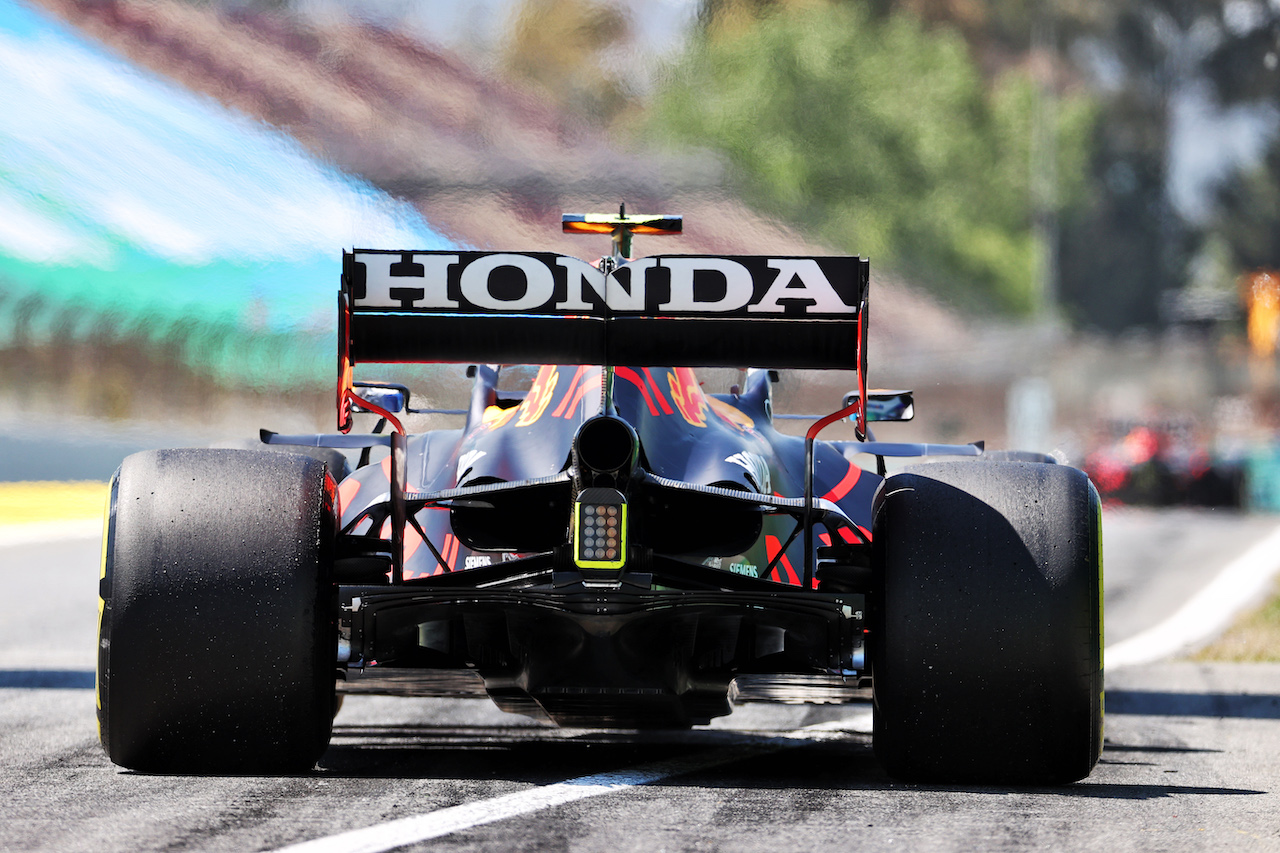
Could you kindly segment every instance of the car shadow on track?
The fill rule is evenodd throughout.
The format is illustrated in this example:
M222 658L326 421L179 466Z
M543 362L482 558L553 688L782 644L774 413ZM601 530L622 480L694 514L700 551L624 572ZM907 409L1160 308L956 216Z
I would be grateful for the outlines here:
M1164 716L1192 716L1225 718L1280 719L1280 695L1267 694L1219 693L1189 693L1135 690L1108 690L1105 697L1106 713L1113 714Z
M320 763L319 773L328 778L370 778L472 780L544 785L655 762L724 749L742 749L742 759L650 783L654 787L751 791L804 792L808 802L855 791L952 792L1004 796L1012 793L1091 799L1150 800L1184 796L1241 796L1267 793L1253 789L1167 784L1119 784L1106 781L1107 759L1088 780L1065 786L925 785L897 782L886 775L874 757L869 735L843 732L828 740L786 742L789 733L695 730L691 731L583 731L534 726L434 726L422 725L373 726L336 726L335 741ZM1110 752L1147 749L1107 745Z
M95 673L90 670L41 669L39 670L0 670L0 689L93 689L95 685Z
M788 731L703 729L683 730L585 730L536 725L335 725L333 742L319 765L326 775L361 777L487 779L546 784L633 766L720 750L740 750L744 761L763 752L789 751L805 740ZM826 743L840 742L865 755L865 760L877 770L867 735L854 732L828 732Z

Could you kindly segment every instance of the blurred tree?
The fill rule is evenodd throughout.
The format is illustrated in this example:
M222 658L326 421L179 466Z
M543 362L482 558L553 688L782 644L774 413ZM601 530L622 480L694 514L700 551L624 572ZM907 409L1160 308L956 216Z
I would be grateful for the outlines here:
M737 169L744 195L757 207L801 225L837 247L869 256L957 299L1023 312L1033 307L1038 258L1031 225L1030 152L1036 89L1028 73L1011 69L986 82L963 37L945 23L927 27L913 14L891 10L879 15L871 4L794 0L715 0L704 5L700 28L682 59L668 73L652 105L648 133L673 144L700 144L719 150ZM1067 98L1058 109L1058 173L1068 177L1057 199L1065 205L1076 201L1085 152L1092 122L1091 105L1084 98Z
M1220 99L1227 104L1254 102L1275 105L1280 95L1280 4L1258 0L1236 0L1223 5L1220 33L1203 64L1205 74L1213 84Z
M631 38L631 24L627 13L616 5L594 0L521 0L502 50L502 63L507 72L539 87L555 102L595 124L606 124L631 101L633 94L623 71L611 62L611 54L625 50Z
M1212 238L1226 244L1237 271L1280 270L1280 136L1274 134L1261 161L1238 168L1221 184L1216 195ZM1237 20L1227 22L1235 37L1212 53L1205 64L1208 77L1212 80L1220 100L1231 105L1258 103L1266 105L1275 119L1280 100L1280 4L1241 3Z
M1189 235L1185 224L1172 207L1168 193L1168 103L1148 100L1127 93L1104 100L1097 125L1089 174L1091 184L1090 203L1062 220L1059 295L1069 315L1077 322L1115 333L1134 325L1156 324L1160 294L1183 285Z
M1188 80L1184 51L1188 33L1202 0L1127 0L1109 6L1076 37L1102 93L1089 173L1091 188L1089 205L1063 220L1060 296L1070 315L1078 322L1113 332L1132 326L1157 323L1160 293L1183 285L1188 253L1188 228L1171 204L1169 193L1169 154L1173 96L1178 86Z
M1011 211L1019 206L1026 217L1026 182L1010 179L1000 166L1022 161L1026 136L993 137L1045 106L1024 92L1022 108L1010 107L1003 128L995 123L1000 99L1031 71L1050 97L1086 82L1094 105L1068 98L1053 121L1057 196L1050 210L1037 211L1042 233L1057 232L1057 296L1074 322L1110 331L1158 323L1161 296L1188 283L1192 261L1209 234L1227 246L1240 269L1259 262L1259 246L1279 247L1280 151L1240 171L1217 196L1218 226L1175 205L1171 190L1186 179L1172 155L1177 133L1196 135L1200 130L1175 124L1180 106L1207 91L1213 106L1251 105L1274 112L1280 97L1280 3L1266 0L917 0L704 0L701 18L704 42L747 40L758 28L823 17L832 30L860 26L866 38L846 32L843 42L863 60L848 64L844 82L863 88L882 85L863 70L879 61L896 67L902 79L890 79L883 93L928 115L867 111L871 93L833 102L872 125L850 133L845 150L876 151L877 141L895 147L897 172L878 167L879 185L861 180L849 169L813 169L830 194L846 193L845 204L818 196L802 221L828 236L833 209L855 205L875 211L841 218L858 226L841 245L873 251L909 272L923 262L932 277L957 271L1008 298L1009 283L1030 264L1025 233ZM741 149L721 143L723 129L703 128L704 136L742 168L758 202L786 178L763 178ZM915 31L914 47L933 56L878 54L875 34L901 28L907 15L926 26ZM985 168L969 173L1003 177L999 191L929 169L974 168L963 152L982 139L990 155ZM922 161L913 146L923 124L948 128L954 160ZM917 95L927 75L957 74L949 109ZM980 91L962 58L948 71L955 36L963 37L987 85ZM930 223L931 216L955 216L955 209L929 202L957 191L968 198L961 223ZM1004 238L1001 252L992 250L991 233L978 226L995 224ZM937 182L931 199L919 182ZM810 191L801 181L790 182L801 195ZM975 274L974 254L987 257ZM825 34L828 43L841 40L835 32ZM1265 262L1276 269L1274 252ZM892 42L901 51L909 40Z
M1277 173L1248 169L1234 179L1233 187L1218 196L1222 226L1176 207L1170 198L1174 182L1187 176L1175 174L1171 156L1177 104L1206 91L1214 106L1249 104L1273 105L1280 94L1274 60L1280 42L1280 6L1260 0L1128 0L1097 6L1096 15L1071 31L1073 49L1089 69L1102 96L1091 171L1092 204L1063 225L1063 297L1079 320L1111 331L1156 322L1161 293L1188 285L1193 254L1214 231L1233 248L1264 220L1269 190L1274 204ZM1183 127L1181 133L1199 134L1205 129Z
M1226 241L1237 269L1243 271L1262 270L1280 270L1280 139L1269 150L1263 162L1251 168L1239 171L1223 186L1218 195L1219 209L1215 226L1217 234Z

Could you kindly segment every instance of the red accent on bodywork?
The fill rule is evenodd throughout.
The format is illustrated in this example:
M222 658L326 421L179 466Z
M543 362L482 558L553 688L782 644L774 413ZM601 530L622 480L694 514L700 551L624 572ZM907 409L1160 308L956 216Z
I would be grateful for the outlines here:
M855 426L855 436L860 440L864 440L868 433L867 404L867 375L868 355L867 351L868 309L866 296L867 292L864 288L862 301L859 307L857 322L857 372L860 395L858 403L857 413L858 417Z
M650 415L657 417L659 413L657 406L656 407L643 379L632 369L625 367L617 367L614 372L616 376L620 377L630 382L638 388L648 408Z
M838 528L842 539L847 543L852 544L859 544L870 539L870 533L860 526L858 526L858 530L866 535L865 540L859 538L858 535L848 528ZM824 546L831 546L831 535L826 533L819 533L818 537Z
M674 411L665 399L648 368L642 368L645 377L652 390L655 397L664 414L671 415Z
M445 560L446 565L444 567L446 571L454 571L459 549L459 540L453 534L446 534L445 548L442 554Z
M806 440L810 441L814 441L820 431L833 422L844 418L850 415L861 411L862 401L860 397L859 401L849 405L818 420L812 425L806 433Z
M776 564L770 574L772 579L778 582L794 585L800 585L800 580L793 568L787 556L783 555L777 566ZM781 544L777 536L766 535L765 539L766 545L766 554L769 562L773 561L781 549ZM784 578L780 569L785 569L786 577Z
M407 562L423 543L423 539L411 525L405 529L404 544L404 560Z
M458 548L458 540L451 534L446 534L439 555L445 560L444 564L434 560L427 564L426 570L407 575L410 579L436 576L452 570L452 565L456 560ZM405 558L407 562L409 556L418 550L425 542L411 526L406 529L405 540ZM389 521L384 526L384 539L389 535Z
M338 490L339 513L348 506L353 506L357 495L361 487L361 483L357 480L353 478L348 478L339 485Z
M849 468L843 479L824 496L825 499L837 502L844 498L853 488L861 477L862 469L854 463L850 463Z
M572 401L562 417L567 419L572 418L576 409L586 392L591 391L598 391L602 383L602 374L593 374L591 377L584 379L573 394ZM566 400L570 398L566 395Z
M565 395L557 407L552 414L553 417L561 417L569 405L572 398L578 382L584 371L584 366L579 365L565 390Z
M678 367L668 373L668 390L680 413L689 424L701 428L706 427L706 404L705 397L695 375L690 368Z
M385 419L399 434L404 435L406 431L399 419L392 413L360 397L349 388L344 391L344 399L349 403L357 404L366 411L376 414Z
M559 374L555 365L544 365L539 370L524 400L518 407L520 415L515 424L518 427L529 426L537 422L547 407L554 394L555 388L558 383Z
M349 432L353 424L348 393L353 388L353 364L350 357L351 308L345 292L340 290L339 294L338 327L338 350L337 423L338 430L345 434Z

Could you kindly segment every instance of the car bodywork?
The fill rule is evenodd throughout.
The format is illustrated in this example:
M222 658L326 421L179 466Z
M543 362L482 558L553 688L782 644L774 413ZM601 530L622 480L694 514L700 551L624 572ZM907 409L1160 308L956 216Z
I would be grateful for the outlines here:
M731 700L840 701L867 695L866 615L872 499L883 477L855 462L856 453L923 454L925 446L828 442L780 433L772 421L773 366L858 370L865 348L868 264L857 258L658 256L628 262L619 249L595 267L573 258L544 254L356 251L345 254L341 301L340 424L350 426L353 410L378 414L394 428L388 435L310 437L264 434L265 442L388 448L382 464L362 466L339 485L342 531L336 564L341 603L341 690L426 695L488 694L503 708L574 725L645 727L698 724L731 711ZM411 436L401 430L395 414L409 408L407 388L354 383L354 366L363 361L479 361L462 428ZM620 545L599 558L583 552L582 510L611 505L621 514ZM501 368L485 361L531 358L543 363L523 396L501 391ZM693 366L751 367L731 394L704 393ZM618 240L636 230L678 227L677 217L631 217L603 222ZM861 387L842 407L865 437L867 392ZM934 447L934 451L976 456L978 446ZM902 402L910 394L873 395L874 399Z
M564 230L612 235L614 251L594 264L550 253L355 250L344 254L339 304L338 433L294 436L262 431L253 449L152 451L127 457L111 483L100 581L98 707L102 744L113 761L136 770L292 772L315 765L330 740L335 692L490 698L501 708L562 725L643 728L701 725L745 702L874 702L875 752L891 775L917 781L1065 782L1088 776L1101 751L1102 632L1100 502L1086 476L1039 454L984 452L983 446L876 442L869 424L914 416L912 393L867 389L868 263L851 257L663 255L632 259L632 234L678 234L679 217L626 216L566 215ZM855 389L798 437L775 428L773 368L847 370ZM363 364L387 362L469 363L470 405L455 411L415 408L405 386L354 378ZM725 393L707 393L693 368L728 367L745 371ZM460 426L411 435L401 420L426 413L459 417ZM886 457L953 456L886 476ZM820 430L845 417L853 422L854 441L822 441ZM538 365L527 387L510 388L511 363Z

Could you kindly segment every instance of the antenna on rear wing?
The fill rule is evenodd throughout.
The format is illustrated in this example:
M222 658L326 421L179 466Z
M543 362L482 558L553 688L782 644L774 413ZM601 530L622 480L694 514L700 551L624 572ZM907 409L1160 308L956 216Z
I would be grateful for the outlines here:
M620 204L618 214L562 214L562 230L566 233L610 233L614 244L611 259L615 268L632 258L632 234L667 235L682 234L682 217L678 215L626 215L625 202Z

